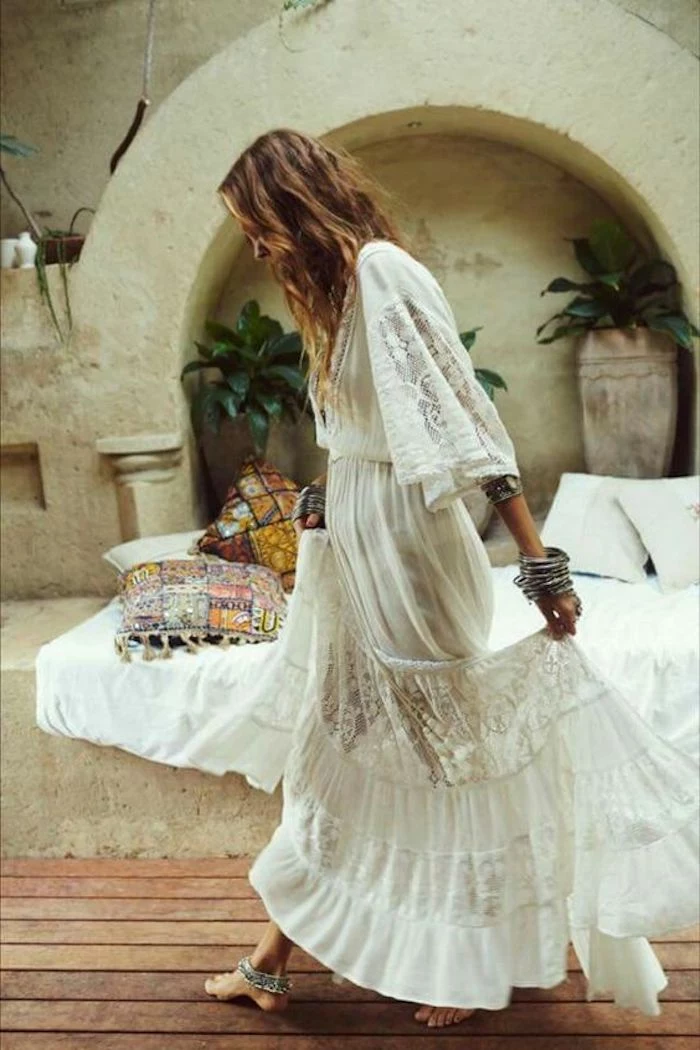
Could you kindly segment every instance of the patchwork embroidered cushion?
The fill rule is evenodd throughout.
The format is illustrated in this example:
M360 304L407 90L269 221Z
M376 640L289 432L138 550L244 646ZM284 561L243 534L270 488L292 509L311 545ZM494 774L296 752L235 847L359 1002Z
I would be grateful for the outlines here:
M143 658L148 660L155 656L170 657L172 647L185 646L189 652L197 652L200 644L270 641L276 639L286 613L286 601L279 576L272 570L260 565L231 564L216 558L199 557L187 560L172 559L144 562L119 575L119 593L122 609L122 622L115 638L115 647L123 660L130 661L130 650L143 646Z
M219 515L207 529L196 545L200 551L216 555L230 562L259 564L269 567L280 575L284 589L289 592L293 587L297 553L297 538L291 519L292 512L299 492L299 486L284 476L271 465L260 460L250 459L244 463L239 476L230 489Z

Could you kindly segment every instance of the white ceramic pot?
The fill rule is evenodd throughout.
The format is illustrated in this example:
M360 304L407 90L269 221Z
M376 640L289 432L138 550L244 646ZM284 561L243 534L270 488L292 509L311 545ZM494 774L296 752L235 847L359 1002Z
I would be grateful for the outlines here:
M18 238L4 238L0 240L0 268L13 268L16 264L16 251L18 243Z
M677 348L673 338L663 333L639 327L630 330L612 329L591 330L583 337L577 348L578 382L583 414L583 438L586 469L592 474L647 478L667 476L672 456L677 418Z
M34 266L37 252L37 245L31 236L30 231L23 231L18 238L16 251L19 262L20 268L30 268Z

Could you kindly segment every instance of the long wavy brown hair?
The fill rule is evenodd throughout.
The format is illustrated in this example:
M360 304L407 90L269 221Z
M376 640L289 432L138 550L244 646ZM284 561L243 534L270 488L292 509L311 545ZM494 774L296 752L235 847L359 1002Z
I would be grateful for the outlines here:
M263 133L241 153L217 190L247 236L264 238L271 255L267 258L274 276L282 288L289 309L300 332L315 383L316 399L322 404L328 392L330 361L344 309L355 295L355 263L359 250L367 240L384 239L411 250L382 200L391 201L391 195L374 180L353 156L341 148L332 148L314 137L284 127Z

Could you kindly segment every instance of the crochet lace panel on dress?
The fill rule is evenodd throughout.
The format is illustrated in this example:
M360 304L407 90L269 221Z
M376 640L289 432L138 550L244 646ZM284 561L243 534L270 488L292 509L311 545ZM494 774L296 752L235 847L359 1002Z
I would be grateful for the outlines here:
M368 340L373 372L388 441L400 481L405 484L444 474L446 470L465 471L482 478L519 473L512 444L494 405L476 378L473 366L457 335L407 292L396 295L368 324Z

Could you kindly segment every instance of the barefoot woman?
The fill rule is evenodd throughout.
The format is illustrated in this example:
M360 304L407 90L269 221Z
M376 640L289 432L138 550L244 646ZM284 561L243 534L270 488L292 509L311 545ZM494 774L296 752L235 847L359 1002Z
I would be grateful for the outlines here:
M283 636L268 649L276 690L262 682L251 707L263 742L266 720L278 730L284 719L274 706L290 711L282 822L249 873L272 919L254 953L231 972L207 979L206 992L224 999L246 994L267 1010L285 1007L289 982L285 971L293 942L357 985L418 1004L415 1019L437 1027L462 1021L476 1008L501 1009L515 986L551 987L566 978L567 946L572 939L589 980L589 992L612 990L618 1002L654 1013L665 976L645 938L697 922L697 772L689 759L656 737L573 640L581 608L561 549L542 547L522 491L514 448L495 408L479 384L440 285L411 252L379 203L376 190L351 156L284 128L261 136L240 156L219 188L225 204L283 289L308 354L317 442L330 453L327 480L304 491L296 509L300 543L297 582ZM547 620L536 633L496 652L487 646L494 604L489 560L462 498L479 486L495 504L521 551L518 584ZM287 652L290 637L303 638L308 658L302 671Z

